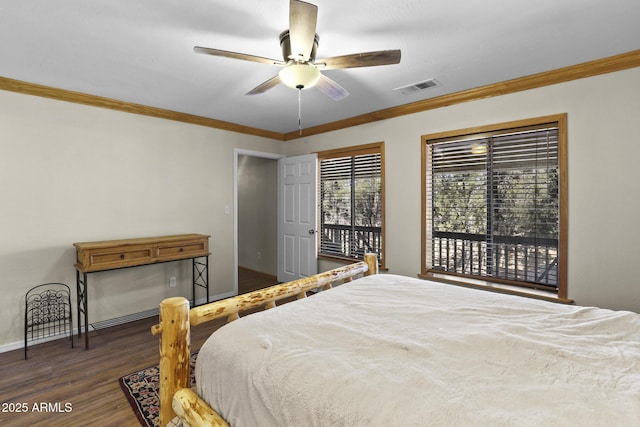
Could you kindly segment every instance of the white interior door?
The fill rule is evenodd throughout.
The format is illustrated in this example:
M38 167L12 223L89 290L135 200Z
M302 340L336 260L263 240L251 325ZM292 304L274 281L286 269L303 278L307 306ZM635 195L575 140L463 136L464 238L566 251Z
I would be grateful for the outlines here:
M279 160L278 171L278 279L281 283L317 274L317 244L316 240L317 232L316 228L317 220L317 154L306 155L283 158Z

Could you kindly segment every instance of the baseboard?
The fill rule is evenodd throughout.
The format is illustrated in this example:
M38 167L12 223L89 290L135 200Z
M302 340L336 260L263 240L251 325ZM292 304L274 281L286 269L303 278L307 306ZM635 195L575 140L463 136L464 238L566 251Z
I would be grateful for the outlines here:
M89 324L89 332L91 332L106 328L120 325L150 317L157 316L159 312L159 308L148 310L119 317ZM0 353L11 351L24 348L24 340L0 345ZM29 341L29 347L39 344L68 337L66 334L59 334L36 340ZM235 296L235 292L232 291L221 294L210 296L208 303L230 297ZM207 303L206 298L196 299L196 305L201 305ZM77 337L77 326L73 331L75 337Z
M64 333L49 336L45 338L41 338L36 340L29 341L29 347L47 342L61 339L68 338L68 334ZM24 349L24 340L15 342L1 345L0 346L0 353L2 353L19 349ZM73 328L74 341L77 334L77 328Z
M238 266L239 269L242 269L250 272L255 273L266 276L274 278L275 281L277 281L277 275L275 274L270 273L254 269L242 266Z

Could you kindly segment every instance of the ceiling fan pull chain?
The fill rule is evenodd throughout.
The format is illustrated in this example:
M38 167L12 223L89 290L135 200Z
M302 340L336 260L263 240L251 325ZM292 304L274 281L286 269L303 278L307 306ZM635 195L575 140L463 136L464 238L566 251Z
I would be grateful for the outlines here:
M298 123L299 135L302 135L301 115L301 98L302 86L299 86L297 87L298 91Z

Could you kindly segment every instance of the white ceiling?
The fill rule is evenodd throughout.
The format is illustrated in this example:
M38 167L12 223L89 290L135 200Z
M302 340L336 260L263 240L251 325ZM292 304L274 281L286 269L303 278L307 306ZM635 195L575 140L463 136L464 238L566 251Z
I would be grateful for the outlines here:
M246 92L279 72L276 66L193 53L195 45L281 59L278 35L288 27L288 0L4 0L0 6L0 76L18 80L201 116L281 133L297 130L298 99L296 91L281 85L261 95L245 96ZM323 71L350 92L350 97L335 102L312 87L302 92L302 127L310 127L412 102L640 49L640 0L310 0L319 7L317 29L320 39L317 58L378 50L402 49L401 64L378 67ZM432 78L440 85L409 96L392 89Z

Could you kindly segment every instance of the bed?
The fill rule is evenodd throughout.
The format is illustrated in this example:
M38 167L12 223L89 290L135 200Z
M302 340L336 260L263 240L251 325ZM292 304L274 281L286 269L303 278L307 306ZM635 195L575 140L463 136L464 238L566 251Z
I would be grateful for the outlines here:
M161 398L162 426L174 419L174 412L188 425L277 426L393 426L453 425L466 426L640 425L640 314L562 304L387 274L375 275L375 258L312 277L189 310L183 301L170 300L171 310L161 307L161 324L153 330L161 333ZM226 325L214 333L200 349L196 369L196 390L188 389L189 361L188 338L189 327L220 316L236 320L238 311L261 304L273 308L275 300L297 295L301 300L256 313ZM348 282L304 299L307 291L344 281Z

